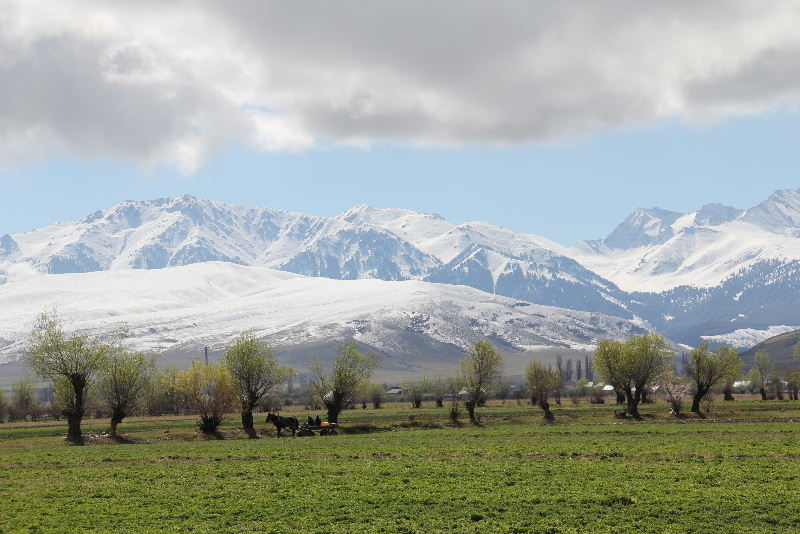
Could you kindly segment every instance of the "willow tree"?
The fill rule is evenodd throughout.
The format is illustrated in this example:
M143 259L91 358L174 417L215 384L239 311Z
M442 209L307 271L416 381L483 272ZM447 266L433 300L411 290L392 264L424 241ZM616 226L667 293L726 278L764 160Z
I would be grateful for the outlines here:
M267 343L258 340L252 332L247 332L236 339L233 344L226 352L221 361L236 381L241 410L241 418L243 430L251 438L257 437L253 421L253 412L261 399L296 375L291 367L281 365L277 358Z
M338 422L338 416L343 409L353 402L355 398L363 389L363 385L371 378L379 363L379 358L377 354L369 352L365 353L360 352L357 345L351 341L346 341L338 349L329 369L325 369L321 361L316 360L311 369L312 375L309 388L314 394L320 398L327 410L328 421L333 423Z
M686 372L692 383L694 390L691 411L699 414L701 401L716 384L740 373L743 363L737 352L733 347L722 345L711 351L708 342L703 342L684 357L683 364Z
M486 339L475 343L471 348L469 354L461 363L461 376L466 394L465 406L471 422L476 423L475 410L480 401L486 398L491 388L498 382L502 375L503 365L503 359L491 342Z
M206 434L215 434L224 417L234 405L237 397L237 389L234 379L228 370L224 366L216 364L204 364L198 361L193 361L190 369L178 372L177 381L179 389L185 397L188 406L200 416L199 429Z
M549 398L550 395L558 385L560 378L557 370L548 369L538 361L531 361L527 367L525 376L526 386L531 396L531 402L543 410L545 419L549 421L554 419L552 412L550 411Z
M659 335L651 333L639 336L634 336L624 343L615 341L605 340L600 341L594 359L594 369L602 380L612 385L616 390L624 392L626 403L626 414L639 419L638 406L642 399L642 394L646 387L655 381L671 360L672 354L665 339Z
M111 412L110 435L114 438L117 434L117 427L139 404L143 399L152 381L156 369L154 356L141 353L131 352L120 346L115 346L110 352L106 361L100 370L97 386L98 395L107 409Z
M56 381L60 376L69 386L69 391L64 393L65 398L62 402L63 411L68 423L67 440L77 444L82 444L81 422L85 412L87 394L97 374L108 358L110 347L97 341L82 333L66 333L56 312L43 312L39 316L31 334L28 350L25 360L34 372L42 379Z
M422 407L422 403L426 392L427 392L431 389L430 382L426 377L415 381L402 381L401 386L405 395L411 403L412 408L418 409Z
M753 374L758 380L757 384L762 400L767 400L767 383L770 378L773 377L775 368L773 360L767 351L761 349L756 352L753 369L757 370L758 375Z

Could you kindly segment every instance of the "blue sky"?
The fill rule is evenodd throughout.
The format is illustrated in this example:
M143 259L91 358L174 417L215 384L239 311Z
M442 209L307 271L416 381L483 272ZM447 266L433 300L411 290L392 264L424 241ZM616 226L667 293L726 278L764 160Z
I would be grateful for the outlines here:
M238 144L211 158L196 174L186 176L165 165L151 171L133 162L62 157L31 163L0 173L0 233L17 233L60 220L73 220L126 199L142 200L187 193L205 198L298 211L320 215L333 215L360 203L438 213L452 221L485 220L517 230L541 234L569 246L578 240L605 236L634 208L656 206L688 212L712 201L744 208L757 204L777 188L799 188L800 152L796 147L800 134L800 114L785 112L700 126L672 123L592 136L576 142L503 148L413 148L384 144L368 148L319 147L296 153L263 153Z
M711 201L749 208L780 188L797 188L800 90L800 10L793 0L769 2L647 2L620 0L609 4L512 0L504 4L407 1L401 9L364 0L341 5L274 2L111 3L81 0L79 9L64 2L0 2L0 170L0 233L19 233L60 220L73 220L126 199L144 200L187 193L206 198L331 216L360 203L438 213L456 223L480 219L520 231L541 234L564 244L605 236L637 206L691 211Z

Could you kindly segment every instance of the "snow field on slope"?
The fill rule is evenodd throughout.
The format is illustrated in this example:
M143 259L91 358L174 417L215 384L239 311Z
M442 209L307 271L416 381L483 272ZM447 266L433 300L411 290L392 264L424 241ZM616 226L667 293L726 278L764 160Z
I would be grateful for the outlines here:
M312 341L340 340L364 321L371 325L363 338L391 350L392 336L406 328L415 313L425 320L424 334L436 340L466 348L471 341L493 335L521 349L534 346L584 346L598 336L620 338L637 329L633 324L619 318L525 303L460 286L411 281L349 280L305 277L264 267L242 266L218 261L154 270L118 270L76 274L42 275L0 284L0 338L11 343L0 347L0 361L22 352L38 312L55 307L69 330L80 329L96 335L109 334L124 323L130 328L133 348L158 351L188 344L223 347L243 331L253 329L259 336L268 336L273 344L291 345ZM394 330L381 326L394 324Z

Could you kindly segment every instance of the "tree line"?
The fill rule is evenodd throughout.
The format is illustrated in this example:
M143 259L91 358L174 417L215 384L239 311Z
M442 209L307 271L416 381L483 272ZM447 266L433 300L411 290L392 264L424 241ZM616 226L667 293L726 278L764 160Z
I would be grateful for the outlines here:
M82 441L81 423L87 411L90 391L94 404L110 417L109 435L116 437L118 425L133 412L146 412L153 415L187 413L199 415L198 429L207 434L216 433L226 414L238 410L243 430L251 439L257 437L252 414L260 408L272 412L277 391L297 376L294 369L281 364L269 346L249 331L236 338L216 365L194 361L188 370L156 367L155 356L128 350L125 345L126 331L119 331L107 342L78 332L67 333L55 312L41 313L31 335L26 361L39 378L51 383L53 414L67 419L67 438L76 444ZM524 387L516 391L518 403L523 391L530 403L541 409L546 420L554 420L550 399L559 404L567 383L577 378L570 390L573 401L589 392L593 403L605 403L603 384L611 386L627 417L640 418L639 405L657 395L670 404L673 414L680 415L684 399L692 397L691 412L700 412L702 402L716 386L722 388L725 400L732 400L733 384L742 377L743 362L734 348L722 345L713 349L705 342L678 360L664 338L654 333L632 337L626 341L600 340L593 358L578 359L575 367L557 356L555 367L532 360L524 371ZM456 374L403 382L404 395L415 409L421 407L424 398L431 397L440 408L448 401L450 418L457 422L464 407L471 422L478 423L477 409L492 395L505 401L509 389L503 378L503 357L489 340L474 342ZM328 422L337 422L340 413L360 401L364 409L369 401L377 410L385 399L384 387L368 382L380 364L377 353L361 352L355 342L343 342L329 366L315 359L308 377L308 392L326 409ZM37 382L28 376L14 384L8 401L0 387L0 420L38 415ZM760 351L746 377L752 391L759 391L763 399L783 399L784 383L768 353ZM786 373L786 385L790 399L798 399L800 371ZM588 381L596 375L603 385Z

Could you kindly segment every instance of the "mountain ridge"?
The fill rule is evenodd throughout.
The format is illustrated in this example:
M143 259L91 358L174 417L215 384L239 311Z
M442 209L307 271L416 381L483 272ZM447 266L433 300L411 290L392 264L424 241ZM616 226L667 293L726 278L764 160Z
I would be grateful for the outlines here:
M74 223L58 223L27 233L0 236L0 281L12 279L19 268L54 274L124 269L155 269L215 261L272 268L308 276L345 280L376 279L391 281L415 280L472 287L485 292L540 304L621 317L638 322L687 344L749 328L769 333L769 327L800 323L800 314L790 304L796 294L796 262L800 261L800 191L781 189L747 211L712 203L688 214L657 208L637 209L606 238L565 247L542 236L517 232L479 220L455 225L438 215L397 208L378 208L363 204L329 217L201 199L188 195L145 201L125 201L109 209L97 211Z

